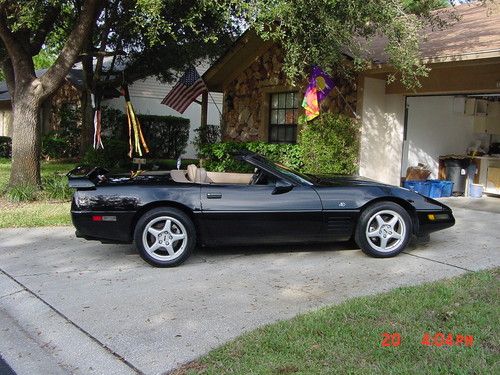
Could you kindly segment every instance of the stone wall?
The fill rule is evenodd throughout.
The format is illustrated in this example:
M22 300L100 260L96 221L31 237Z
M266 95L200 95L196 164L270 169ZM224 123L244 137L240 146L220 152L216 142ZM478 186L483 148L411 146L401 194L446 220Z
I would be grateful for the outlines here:
M268 141L269 107L270 93L289 91L298 91L301 101L307 85L306 81L294 86L288 84L285 75L282 71L283 54L280 48L272 47L259 57L224 89L223 137L224 141ZM329 111L354 117L353 111L356 107L356 84L352 81L337 79L335 81L342 97L335 88L321 104L322 111ZM301 106L298 113L303 114Z

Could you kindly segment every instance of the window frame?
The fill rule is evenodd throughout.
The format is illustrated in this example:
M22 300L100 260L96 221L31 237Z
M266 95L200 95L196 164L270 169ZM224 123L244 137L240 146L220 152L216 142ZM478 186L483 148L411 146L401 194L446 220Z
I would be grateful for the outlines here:
M284 91L273 92L269 94L268 101L269 106L268 113L268 143L285 144L295 144L297 141L298 123L297 123L299 107L298 98L299 92L290 90ZM279 111L281 110L285 111L285 123L280 124L278 123L273 123L273 111ZM290 110L294 110L295 123L286 123L286 111ZM289 94L294 94L294 102L292 107L287 106L287 98ZM292 136L294 140L290 141L286 140L286 130L291 128L293 133ZM272 104L274 96L278 96L278 106L274 109ZM279 140L279 133L280 129L284 129L285 133L284 140ZM279 99L279 95L282 95L285 94L284 106L280 106ZM272 133L275 128L277 129L276 139L272 139Z

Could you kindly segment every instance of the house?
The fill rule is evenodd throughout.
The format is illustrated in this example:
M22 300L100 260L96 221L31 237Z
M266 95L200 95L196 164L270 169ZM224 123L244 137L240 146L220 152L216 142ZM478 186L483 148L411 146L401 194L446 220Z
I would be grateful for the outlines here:
M359 174L371 178L398 186L408 167L422 162L430 167L433 179L439 176L440 156L452 154L465 155L468 147L478 142L486 151L492 143L500 142L500 9L492 9L473 3L454 7L461 20L445 30L431 30L421 44L422 55L431 70L429 76L421 80L422 86L415 92L409 91L399 82L388 84L387 78L392 69L386 62L382 41L373 44L371 51L372 68L362 72L351 82L336 80L338 91L333 90L321 109L353 116L352 107L361 119ZM307 82L301 82L294 86L288 85L281 70L283 58L279 46L263 41L252 31L247 31L223 56L204 73L203 78L209 90L223 93L223 139L242 141L295 142L297 135L297 114L302 112L300 105ZM491 161L493 167L500 166L500 158Z
M189 119L191 125L188 143L183 158L196 158L197 154L192 142L196 135L196 129L200 126L201 106L196 103L191 104L183 115L160 103L175 83L167 84L160 81L153 75L129 85L129 91L132 103L137 114L164 116L177 116ZM59 123L58 110L63 103L79 106L82 83L82 72L77 64L69 73L64 84L42 108L42 132L45 134L57 128ZM7 85L3 81L0 85L0 136L12 136L12 110ZM207 105L207 123L213 125L219 125L222 106L222 95L218 93L209 93ZM109 98L102 101L102 105L125 112L125 102L123 97ZM201 75L207 68L204 64L196 68ZM36 71L37 75L43 74L46 69ZM104 130L107 124L103 124ZM107 140L103 139L104 145Z

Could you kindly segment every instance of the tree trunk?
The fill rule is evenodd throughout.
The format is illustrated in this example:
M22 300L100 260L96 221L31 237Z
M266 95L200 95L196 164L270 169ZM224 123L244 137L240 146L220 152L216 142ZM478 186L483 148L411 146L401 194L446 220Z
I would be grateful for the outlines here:
M94 112L92 106L91 95L89 90L84 90L81 97L80 101L81 109L81 124L80 147L80 157L83 157L88 149L92 146L93 138L94 124L93 126Z
M13 111L13 126L12 149L12 166L9 184L11 186L24 186L28 185L38 187L41 185L39 162L40 154L40 120L39 116L41 107L40 100L31 93L28 92L23 95L18 95Z

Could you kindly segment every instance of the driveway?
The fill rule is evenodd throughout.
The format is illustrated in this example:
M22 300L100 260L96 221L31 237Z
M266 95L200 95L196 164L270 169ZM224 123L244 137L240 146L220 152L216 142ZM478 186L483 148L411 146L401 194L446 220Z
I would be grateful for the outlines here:
M352 297L378 293L403 285L411 285L458 275L468 271L500 266L499 199L473 202L449 200L449 204L455 206L456 226L448 230L432 234L430 242L413 245L408 251L392 259L372 259L350 245L294 246L200 250L180 267L172 269L155 269L143 262L130 245L107 245L75 239L72 227L0 230L0 356L19 373L157 373L166 372L201 355L248 330L332 303L338 303ZM481 209L470 209L475 203Z

